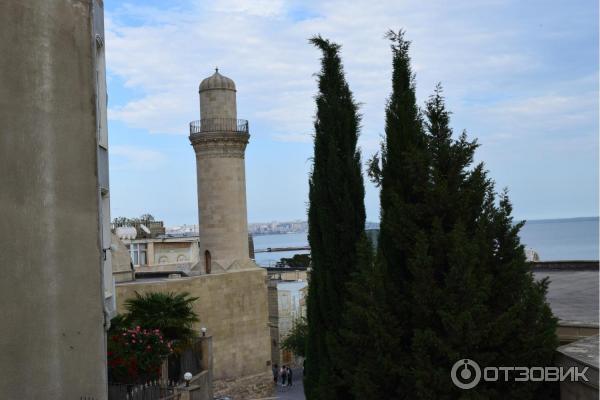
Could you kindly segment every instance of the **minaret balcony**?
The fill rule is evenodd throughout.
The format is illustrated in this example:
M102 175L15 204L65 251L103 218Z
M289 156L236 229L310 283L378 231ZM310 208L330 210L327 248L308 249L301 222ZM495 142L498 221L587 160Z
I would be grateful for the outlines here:
M249 129L247 120L226 118L209 118L207 119L203 119L190 122L190 135L209 133L224 132L246 134L248 133Z

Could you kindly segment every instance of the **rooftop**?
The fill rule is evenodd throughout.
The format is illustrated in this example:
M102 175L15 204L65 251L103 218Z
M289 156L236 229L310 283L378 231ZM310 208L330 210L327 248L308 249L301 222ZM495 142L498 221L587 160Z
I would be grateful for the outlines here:
M598 324L599 320L599 272L597 268L594 270L548 270L534 271L534 276L537 281L547 277L550 281L547 298L552 310L556 317L563 321L574 321L584 323Z
M585 365L591 366L597 370L599 363L599 336L596 335L582 339L572 343L559 347L558 352L579 362Z

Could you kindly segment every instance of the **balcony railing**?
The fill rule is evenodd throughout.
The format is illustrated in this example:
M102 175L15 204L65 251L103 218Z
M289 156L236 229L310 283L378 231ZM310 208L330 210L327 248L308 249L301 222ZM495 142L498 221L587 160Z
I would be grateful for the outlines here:
M190 122L190 135L213 132L227 132L248 133L248 121L240 119L220 118L210 118Z

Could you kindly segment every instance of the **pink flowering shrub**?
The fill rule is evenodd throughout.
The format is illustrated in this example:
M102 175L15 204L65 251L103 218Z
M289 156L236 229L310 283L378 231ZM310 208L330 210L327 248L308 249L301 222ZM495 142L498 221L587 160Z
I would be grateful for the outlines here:
M164 338L160 330L156 329L143 329L138 326L134 329L130 329L124 328L110 332L108 339L108 350L107 354L109 379L114 382L125 383L137 383L160 378L160 370L162 359L172 352L172 344Z

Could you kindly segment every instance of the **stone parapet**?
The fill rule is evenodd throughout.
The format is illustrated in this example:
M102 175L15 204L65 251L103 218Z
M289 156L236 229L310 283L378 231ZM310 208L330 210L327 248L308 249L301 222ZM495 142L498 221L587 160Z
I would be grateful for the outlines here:
M544 270L565 270L569 271L586 270L594 270L598 271L600 268L600 261L596 260L561 260L557 261L544 261L530 262L531 269L535 271Z
M560 383L561 400L594 400L599 398L599 336L592 336L557 348L556 361L556 366L566 368L576 367L581 371L587 368L585 375L587 380L574 381L566 380Z
M250 134L246 133L235 132L215 132L199 133L190 135L190 141L196 153L197 157L229 157L244 158L245 149L249 141Z

